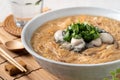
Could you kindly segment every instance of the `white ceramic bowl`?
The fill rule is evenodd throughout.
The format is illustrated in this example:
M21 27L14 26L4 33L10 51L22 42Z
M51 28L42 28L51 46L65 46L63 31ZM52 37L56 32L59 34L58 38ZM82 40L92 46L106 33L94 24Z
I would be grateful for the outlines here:
M68 8L52 11L42 14L41 14L33 19L29 22L28 23L24 28L22 32L22 41L26 49L36 60L40 65L41 66L46 70L51 73L60 78L60 80L103 80L103 78L109 76L109 71L113 70L120 67L120 60L118 60L110 62L98 64L72 64L68 63L56 62L57 61L47 59L41 56L35 52L31 46L30 41L34 31L43 24L48 21L51 20L61 17L73 15L84 14L92 15L103 16L111 18L118 20L120 20L120 12L118 11L105 9L101 8L89 7L74 7L72 8Z

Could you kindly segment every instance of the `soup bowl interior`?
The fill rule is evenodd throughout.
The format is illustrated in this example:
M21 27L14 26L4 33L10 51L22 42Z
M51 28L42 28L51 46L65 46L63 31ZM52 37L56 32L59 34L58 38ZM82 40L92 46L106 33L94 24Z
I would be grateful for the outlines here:
M37 28L38 28L46 22L52 20L62 17L77 15L84 14L88 15L101 16L108 17L116 20L120 20L120 12L115 10L103 9L104 8L87 7L74 7L70 8L67 8L51 11L44 13L39 15L34 18L29 22L27 24L23 29L22 34L22 41L24 45L26 50L33 56L40 65L41 66L46 70L51 73L60 78L60 80L102 80L104 77L109 76L109 71L113 70L120 67L120 61L118 60L110 62L97 64L74 64L59 62L52 60L47 59L41 56L34 51L31 44L31 39L33 34Z

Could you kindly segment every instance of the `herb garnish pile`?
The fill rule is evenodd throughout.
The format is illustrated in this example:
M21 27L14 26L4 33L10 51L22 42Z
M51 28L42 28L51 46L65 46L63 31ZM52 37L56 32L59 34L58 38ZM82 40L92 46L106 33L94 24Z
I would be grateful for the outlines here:
M83 38L85 42L89 43L91 41L100 37L100 34L98 28L90 24L86 23L82 23L78 22L79 23L73 23L67 28L65 32L64 39L65 41L70 42L72 38L74 38L78 39Z

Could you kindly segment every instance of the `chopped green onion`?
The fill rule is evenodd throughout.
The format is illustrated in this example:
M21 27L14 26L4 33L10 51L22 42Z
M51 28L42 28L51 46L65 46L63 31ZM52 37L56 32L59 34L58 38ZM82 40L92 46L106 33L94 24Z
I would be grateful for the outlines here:
M83 38L85 42L89 42L95 39L100 37L100 34L98 28L94 27L96 26L91 25L86 22L82 23L78 22L79 23L73 23L70 25L68 27L65 32L64 39L66 41L70 42L72 38L74 38L78 39Z
M69 42L71 39L70 33L71 32L67 31L64 36L64 40Z

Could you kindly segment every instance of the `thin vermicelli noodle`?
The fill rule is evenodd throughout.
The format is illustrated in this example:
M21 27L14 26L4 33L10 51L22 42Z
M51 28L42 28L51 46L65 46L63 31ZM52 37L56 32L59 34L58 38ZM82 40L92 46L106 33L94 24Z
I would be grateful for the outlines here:
M46 58L54 60L68 63L83 64L95 64L108 62L120 59L120 25L120 21L118 21L108 18L99 16L81 15L75 15L77 16L72 16L61 18L47 22L41 26L41 27L36 30L31 40L31 43L34 50L40 55ZM114 37L115 41L113 44L107 44L103 43L100 47L97 47L89 48L83 51L79 52L70 51L66 49L61 48L60 45L61 44L56 43L54 39L54 34L57 30L61 29L65 29L66 28L72 23L78 21L83 22L87 22L91 24L100 28L101 29L103 29L108 32Z

